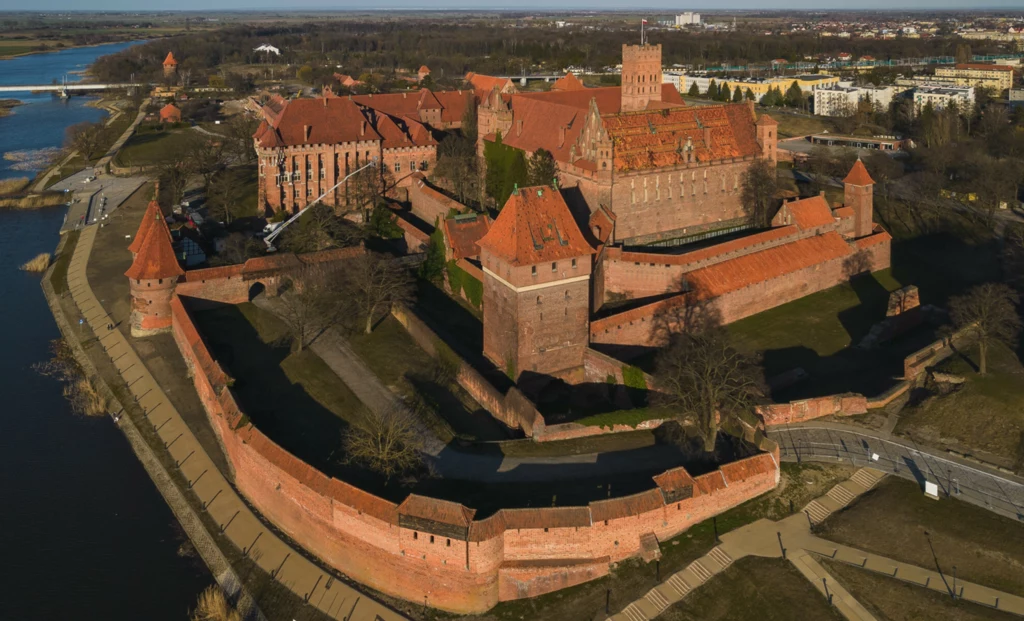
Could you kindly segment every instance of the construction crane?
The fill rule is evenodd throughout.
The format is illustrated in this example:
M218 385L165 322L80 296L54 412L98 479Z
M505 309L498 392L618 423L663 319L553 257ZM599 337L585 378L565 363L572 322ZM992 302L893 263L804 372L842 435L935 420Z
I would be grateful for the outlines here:
M298 219L309 209L317 204L324 198L355 175L367 169L376 167L377 163L377 158L373 157L370 162L347 175L340 181L304 207L287 220L280 226L264 238L268 252L275 252L277 248L273 245L273 241L291 224Z

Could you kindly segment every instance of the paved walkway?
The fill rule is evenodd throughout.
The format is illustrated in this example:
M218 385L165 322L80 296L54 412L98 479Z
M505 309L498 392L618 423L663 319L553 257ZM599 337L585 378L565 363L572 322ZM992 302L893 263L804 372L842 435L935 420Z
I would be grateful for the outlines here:
M916 482L923 487L925 481L936 483L943 494L954 497L1013 519L1024 521L1024 480L1010 472L966 460L941 450L919 445L910 440L839 423L813 422L804 424L769 427L767 435L780 444L782 459L790 461L821 461L834 463L841 461L879 469Z
M152 100L148 97L142 101L136 117L132 123L112 145L108 151L96 164L95 168L100 171L105 171L107 166L117 154L120 149L135 131L137 127L142 121L146 114L146 109Z
M849 479L835 486L825 495L812 501L800 512L777 522L763 519L721 536L721 544L683 570L678 572L612 617L612 621L646 621L654 618L716 575L726 570L734 561L747 556L787 558L845 618L854 621L869 621L875 618L818 563L817 558L832 559L947 594L954 593L951 576L838 544L815 536L810 531L811 524L817 524L873 487L886 473L863 467ZM1024 615L1024 598L958 579L955 589L956 597L1019 615Z
M96 236L97 226L87 226L82 232L69 266L68 284L74 300L91 328L121 374L132 395L146 413L147 418L208 514L221 525L222 532L241 550L280 583L332 618L350 621L398 621L404 618L322 570L268 529L247 506L216 467L119 329L107 330L108 315L95 296L86 278L86 267Z

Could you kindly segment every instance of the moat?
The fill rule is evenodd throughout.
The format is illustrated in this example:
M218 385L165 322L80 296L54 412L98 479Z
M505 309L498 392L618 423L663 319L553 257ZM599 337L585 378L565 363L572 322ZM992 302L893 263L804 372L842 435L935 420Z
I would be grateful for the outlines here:
M59 382L33 372L32 365L48 358L49 341L60 336L42 293L39 276L17 270L26 259L54 249L65 211L64 207L25 211L0 210L0 223L6 239L0 246L0 285L9 297L0 308L0 317L9 328L0 365L0 383L7 403L0 417L0 472L4 473L3 509L0 513L0 548L19 565L6 573L0 619L57 620L83 618L115 620L184 620L199 591L213 581L206 567L191 551L188 541L119 430L107 418L87 419L75 416L63 398ZM105 112L85 105L89 98L72 98L68 103L43 95L16 94L25 104L0 121L0 149L4 154L60 147L66 127L80 121L101 119ZM68 72L81 70L99 56L125 48L129 44L112 44L0 61L0 84L24 83L27 79L45 83ZM0 178L35 175L36 169L5 158L0 161Z

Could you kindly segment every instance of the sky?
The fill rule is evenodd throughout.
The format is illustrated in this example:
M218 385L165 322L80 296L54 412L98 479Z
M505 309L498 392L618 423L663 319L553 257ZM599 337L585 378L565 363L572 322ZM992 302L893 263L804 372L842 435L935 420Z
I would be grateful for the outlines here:
M947 9L978 10L982 8L1024 9L1024 0L859 0L855 4L845 0L694 0L685 3L674 0L557 0L408 0L175 0L171 3L164 0L35 0L30 4L20 0L0 0L0 11L51 10L56 11L79 10L131 11L166 10L169 5L181 10L223 10L266 9L289 11L305 9L333 10L402 9L495 9L530 10L595 9L628 10L636 13L648 8L658 12L674 12L686 10L775 9L812 10L848 10L853 6L859 9Z

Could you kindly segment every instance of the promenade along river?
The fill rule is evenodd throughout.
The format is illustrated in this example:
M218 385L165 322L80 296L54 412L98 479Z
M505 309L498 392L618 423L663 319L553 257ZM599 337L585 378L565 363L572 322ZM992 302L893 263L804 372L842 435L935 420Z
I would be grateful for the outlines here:
M39 253L54 250L65 208L22 211L0 210L0 335L0 552L5 560L0 583L0 620L54 620L101 619L105 621L171 620L184 621L199 592L214 581L199 558L187 555L190 547L171 513L119 431L109 419L83 419L71 413L55 380L37 375L30 366L48 357L48 344L60 335L41 292L39 276L17 270L20 264ZM30 159L40 150L60 146L66 127L83 120L99 120L105 113L85 105L85 97L63 102L48 95L0 94L27 102L0 120L0 179L35 175ZM0 84L48 83L70 71L83 71L96 57L125 48L125 43L21 57L0 62Z

